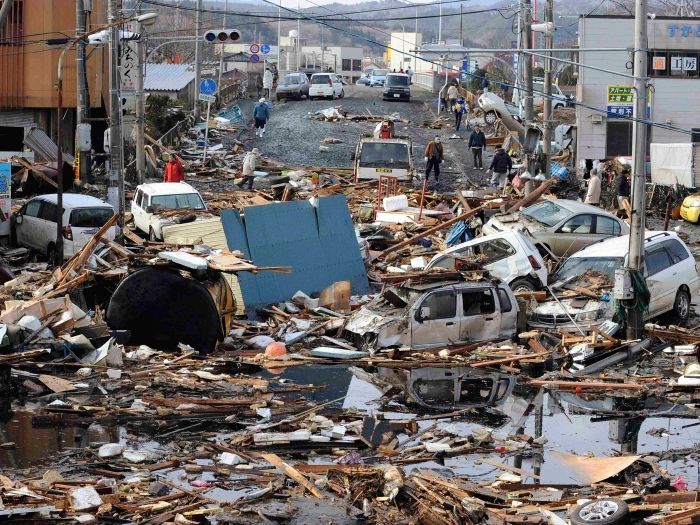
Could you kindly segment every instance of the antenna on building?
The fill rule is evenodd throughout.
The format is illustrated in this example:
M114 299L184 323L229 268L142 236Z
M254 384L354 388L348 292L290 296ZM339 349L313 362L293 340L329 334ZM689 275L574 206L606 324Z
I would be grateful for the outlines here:
M695 0L678 0L678 4L676 8L675 16L680 17L696 17Z

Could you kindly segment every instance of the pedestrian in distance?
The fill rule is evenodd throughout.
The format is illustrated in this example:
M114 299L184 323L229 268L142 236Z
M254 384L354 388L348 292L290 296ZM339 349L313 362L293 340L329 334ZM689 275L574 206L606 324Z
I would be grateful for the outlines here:
M242 166L242 180L236 185L242 189L246 185L248 190L252 190L255 176L254 175L257 159L260 155L258 148L254 148L245 155Z
M601 188L601 180L597 169L593 168L590 173L590 177L588 181L587 192L584 203L598 206L600 202Z
M254 107L253 111L253 115L255 123L256 135L262 138L266 129L266 124L269 118L269 109L266 103L266 100L263 96Z
M426 169L425 176L426 182L429 178L431 171L434 171L435 183L436 187L439 183L440 169L440 165L444 158L444 152L443 147L438 136L436 136L427 146L425 152Z
M456 101L461 95L455 82L448 87L446 97L447 98L449 105L446 107L453 108Z
M625 208L625 202L629 203L631 193L630 178L631 178L629 169L624 169L621 175L620 180L618 187L618 205L619 209L624 210Z
M413 72L410 66L407 67L406 74L408 75L409 81L409 85L413 84L412 83L412 80Z
M403 68L400 68L399 71L400 74L404 74L404 72Z
M271 98L272 91L274 79L274 75L269 67L267 67L264 74L263 79L263 89L267 98Z
M505 182L509 173L512 169L512 159L504 149L499 146L496 151L496 153L493 158L489 170L493 173L490 182L492 187L499 188L503 188Z
M458 132L460 128L463 116L465 112L466 104L465 100L460 95L456 100L453 106L453 110L455 118L455 131ZM457 138L455 134L453 137Z
M478 169L483 170L483 151L486 146L486 138L479 125L476 125L469 138L468 146L471 150L473 157L474 169Z
M178 183L184 181L184 169L181 160L175 154L170 154L165 167L164 176L163 182L169 182Z
M258 72L255 76L256 88L257 96L258 98L262 97L263 84L263 80L261 75Z

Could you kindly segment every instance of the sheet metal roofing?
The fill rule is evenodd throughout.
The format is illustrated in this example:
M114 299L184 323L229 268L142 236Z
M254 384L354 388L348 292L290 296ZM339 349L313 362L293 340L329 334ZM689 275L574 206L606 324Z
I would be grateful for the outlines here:
M189 68L187 64L148 64L145 71L144 86L144 91L179 91L186 87L190 82L194 81L195 75L194 70Z

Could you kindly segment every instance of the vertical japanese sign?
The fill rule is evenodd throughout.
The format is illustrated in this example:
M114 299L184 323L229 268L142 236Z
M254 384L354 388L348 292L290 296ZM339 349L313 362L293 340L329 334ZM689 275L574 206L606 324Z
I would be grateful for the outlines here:
M631 86L609 86L607 88L607 114L608 118L630 117L633 115L634 101L634 92Z
M120 48L121 52L120 57L120 65L121 87L122 91L135 89L136 71L138 65L137 44L135 40L122 40L120 42Z
M0 236L10 235L11 196L11 163L0 163L0 209L2 213L0 215Z

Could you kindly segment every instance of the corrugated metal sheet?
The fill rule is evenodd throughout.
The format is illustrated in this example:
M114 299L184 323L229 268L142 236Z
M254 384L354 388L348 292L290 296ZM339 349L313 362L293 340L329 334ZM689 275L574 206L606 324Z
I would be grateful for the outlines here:
M148 64L145 71L144 88L145 92L156 91L171 91L176 92L180 91L194 81L195 77L194 70L189 69L189 66L185 64Z
M48 136L42 129L36 127L31 129L24 139L24 144L28 147L43 159L50 162L56 162L58 159L58 147ZM71 155L64 152L63 157L64 161L70 163L74 163L74 157Z
M345 196L331 196L318 199L316 208L308 201L294 201L247 207L244 218L235 210L222 210L221 219L230 250L241 250L257 266L288 266L292 268L292 274L261 272L257 274L241 273L238 276L248 316L254 317L256 308L290 299L298 289L308 294L317 293L337 281L347 280L352 282L352 293L361 294L370 291L367 278Z
M172 244L190 244L201 243L215 249L228 249L226 238L220 218L218 217L208 220L194 221L189 223L167 226L163 228L163 234L164 242ZM245 307L242 290L238 281L237 274L227 273L223 275L233 294L236 306L235 315L241 315L245 314Z
M35 127L34 114L33 110L0 110L0 126L15 127Z

